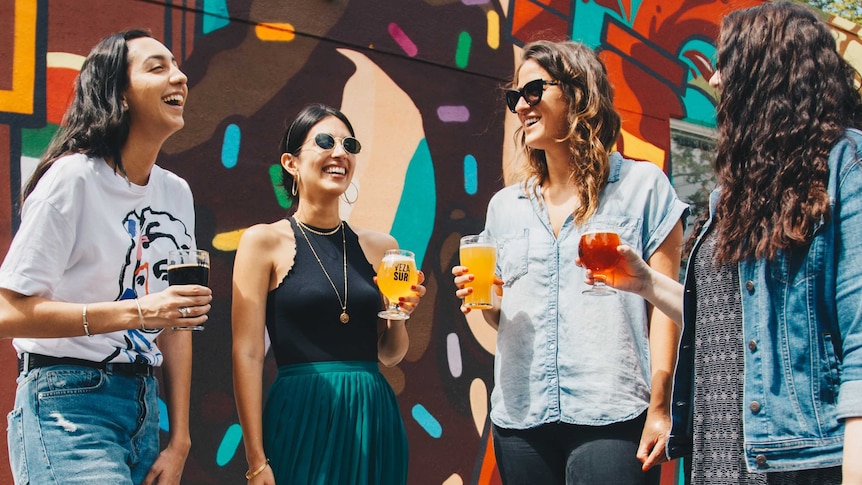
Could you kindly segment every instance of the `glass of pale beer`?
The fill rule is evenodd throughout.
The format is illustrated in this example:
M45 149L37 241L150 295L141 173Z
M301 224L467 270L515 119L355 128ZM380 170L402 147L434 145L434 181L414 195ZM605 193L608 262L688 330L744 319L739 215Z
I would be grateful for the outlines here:
M495 277L496 261L496 245L494 240L486 235L468 235L461 238L459 256L461 265L466 267L468 272L474 275L473 281L463 285L473 289L464 299L464 306L473 309L492 309L492 288Z
M594 296L605 296L617 293L605 284L607 273L613 270L620 258L617 248L620 244L620 237L616 232L608 231L593 231L582 234L579 244L579 256L584 266L593 271L594 285L581 293Z
M177 249L169 251L167 271L169 285L195 285L208 286L210 263L210 255L206 250L192 249ZM202 330L205 328L201 325L196 326L182 327L173 327L174 330Z
M388 299L388 308L378 313L378 317L393 320L405 320L410 318L409 314L402 311L399 306L399 298L411 296L413 292L412 287L418 283L418 274L415 262L415 257L413 252L401 249L390 249L385 252L377 273L377 283L380 291Z

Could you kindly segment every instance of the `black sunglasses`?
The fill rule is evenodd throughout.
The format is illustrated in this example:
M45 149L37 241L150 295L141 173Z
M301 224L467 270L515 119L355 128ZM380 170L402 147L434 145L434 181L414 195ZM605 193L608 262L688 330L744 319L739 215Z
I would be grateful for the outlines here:
M558 85L560 81L549 81L538 79L527 83L521 90L510 89L505 91L505 98L507 106L512 113L516 113L516 107L520 98L523 97L529 106L534 106L541 102L544 89L546 85Z
M329 150L335 148L336 138L327 133L319 133L315 136L314 140L317 146L325 150ZM340 139L339 140L345 151L351 154L358 154L361 149L361 144L356 138L348 136Z

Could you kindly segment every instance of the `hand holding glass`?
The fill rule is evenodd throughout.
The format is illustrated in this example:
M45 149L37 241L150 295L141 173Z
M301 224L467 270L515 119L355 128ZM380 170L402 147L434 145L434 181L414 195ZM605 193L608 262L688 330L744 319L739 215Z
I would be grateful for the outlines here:
M493 309L492 290L495 277L496 263L496 245L493 239L485 235L469 235L461 238L459 256L461 265L466 267L469 273L473 274L473 281L465 284L465 288L473 289L464 299L464 306L473 309Z
M208 286L210 263L210 257L208 252L204 250L190 249L178 249L169 251L167 268L169 285L195 285ZM174 330L202 330L205 328L201 325L196 326L182 327L173 327Z
M380 265L377 277L377 284L382 294L387 298L389 305L387 309L378 313L379 318L394 320L404 320L409 319L410 315L402 311L398 304L400 298L412 296L413 292L412 287L418 283L418 274L415 263L414 253L407 250L393 249L386 251Z
M595 296L608 296L617 292L605 285L606 274L612 271L620 258L617 248L620 244L620 238L617 233L609 231L596 231L583 234L579 244L579 256L584 266L592 271L595 283L592 288L582 291L583 294Z

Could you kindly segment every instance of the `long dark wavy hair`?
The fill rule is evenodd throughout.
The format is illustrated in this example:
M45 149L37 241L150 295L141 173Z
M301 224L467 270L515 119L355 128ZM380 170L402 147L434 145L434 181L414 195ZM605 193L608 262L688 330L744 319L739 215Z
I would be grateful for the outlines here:
M147 30L134 29L113 34L101 40L88 54L76 79L74 97L64 115L60 126L42 156L40 161L22 193L22 203L35 188L38 182L58 158L68 154L81 153L103 158L111 164L114 170L126 176L122 161L121 150L127 140L129 132L129 119L121 101L129 83L128 72L128 51L127 42L137 38L152 37Z
M555 42L543 40L527 44L522 51L521 64L531 58L548 72L553 79L559 81L568 106L567 117L568 133L558 142L567 142L571 155L569 162L571 181L575 184L581 205L573 210L575 224L582 224L594 214L598 207L598 195L607 182L609 171L609 152L619 136L621 124L620 117L613 106L614 91L607 76L606 68L594 51L584 44L572 41ZM534 175L536 184L526 190L536 190L548 177L548 168L544 150L533 149L525 145L524 127L519 127L515 133L516 144L523 148L528 160L524 175L525 183Z
M717 111L718 139L715 165L721 196L716 211L717 261L737 262L753 258L773 259L778 251L808 244L819 221L830 217L827 191L829 151L850 126L862 127L862 98L854 86L855 70L837 53L835 40L825 24L808 8L794 3L778 2L736 11L725 17L721 25L716 66L721 79L720 98Z
M279 144L280 154L289 153L298 157L304 141L312 127L325 118L331 116L335 117L345 124L351 135L355 137L354 128L346 116L340 110L323 104L315 103L304 107L287 127ZM283 185L291 202L291 209L296 210L296 200L299 194L293 196L291 188L295 178L282 166Z

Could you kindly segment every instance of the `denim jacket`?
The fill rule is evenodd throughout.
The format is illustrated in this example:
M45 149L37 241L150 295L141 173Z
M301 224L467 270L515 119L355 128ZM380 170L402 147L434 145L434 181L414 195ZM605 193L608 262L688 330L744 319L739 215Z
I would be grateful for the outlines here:
M526 189L523 183L504 188L494 196L489 204L485 232L496 239L498 247L497 270L504 282L494 369L495 385L491 397L491 419L494 424L503 428L524 429L554 422L589 425L603 425L635 418L649 405L650 376L647 315L644 299L625 291L605 297L585 296L584 271L575 265L580 235L590 229L611 229L619 233L622 240L647 258L657 249L688 209L677 197L665 174L652 163L626 160L618 153L612 153L608 183L601 193L598 210L585 225L577 226L570 214L555 238L541 193Z
M837 466L842 462L844 418L862 416L862 132L849 130L830 152L828 187L830 214L815 230L811 243L804 247L780 252L774 261L748 260L738 264L742 308L745 368L742 415L745 457L749 471L786 471ZM684 325L674 382L672 408L673 426L666 450L670 459L691 452L693 423L692 407L696 297L692 257L686 271L683 312ZM717 189L710 197L710 219L701 231L693 252L697 250L710 224L719 193Z

